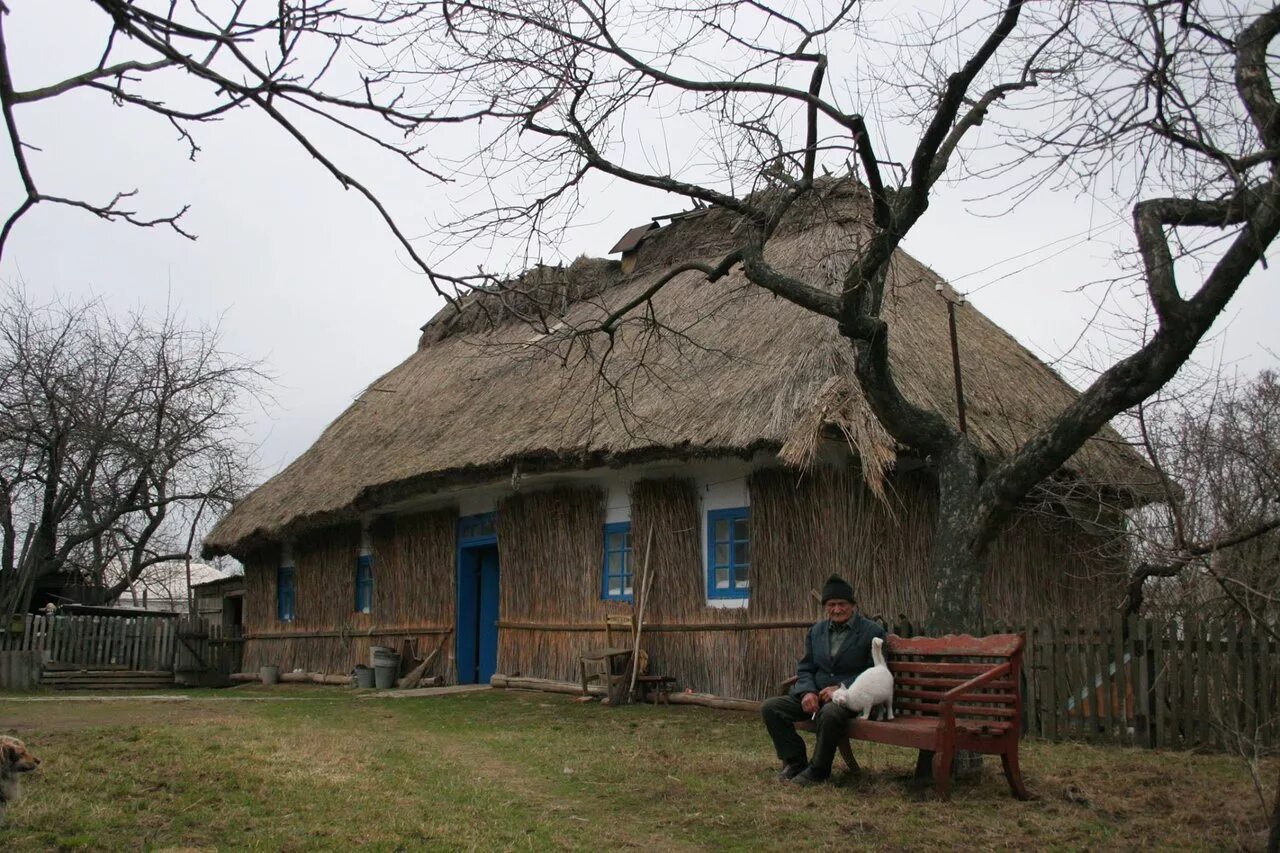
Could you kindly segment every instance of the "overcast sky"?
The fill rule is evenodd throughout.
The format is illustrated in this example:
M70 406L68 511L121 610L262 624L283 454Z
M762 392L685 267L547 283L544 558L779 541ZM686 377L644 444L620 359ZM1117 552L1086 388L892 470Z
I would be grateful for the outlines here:
M258 447L263 477L270 476L302 452L369 382L413 352L420 327L440 305L362 198L343 189L278 129L247 110L199 131L200 155L192 163L166 123L115 107L100 93L81 93L22 110L19 116L39 185L47 192L101 199L136 187L139 210L157 215L190 204L184 226L200 236L194 243L159 229L146 230L101 221L82 211L43 205L27 215L13 232L0 272L3 282L22 283L34 296L99 297L119 311L139 307L158 310L171 301L193 323L221 321L226 349L263 361L277 380L273 402L245 425ZM966 201L966 186L944 188L905 245L912 254L952 281L977 306L1038 355L1080 380L1073 363L1095 349L1113 349L1103 329L1133 304L1103 287L1081 287L1114 274L1114 252L1128 240L1128 214L1085 196L1059 192L1014 215L991 218L998 205ZM97 59L93 25L81 0L15 0L5 24L17 88L30 88L85 69ZM1255 271L1198 357L1249 374L1277 362L1274 330L1280 311L1277 271ZM685 206L669 196L597 180L578 227L562 249L563 258L604 254L626 229ZM441 188L353 149L344 153L346 165L379 187L411 232L430 244L429 222L448 213ZM17 174L7 156L0 172L0 194L9 208L20 198ZM457 256L463 270L495 258L477 249Z

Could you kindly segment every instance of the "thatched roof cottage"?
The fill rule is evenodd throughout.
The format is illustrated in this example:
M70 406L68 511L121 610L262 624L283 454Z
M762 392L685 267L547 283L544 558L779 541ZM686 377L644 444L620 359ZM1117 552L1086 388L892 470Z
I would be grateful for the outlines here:
M718 257L731 241L734 218L728 211L709 208L628 234L624 262L582 259L565 269L535 269L509 291L473 294L426 323L417 351L374 383L296 461L240 502L205 539L205 553L231 553L246 562L245 662L344 672L366 657L368 644L415 638L422 652L441 648L439 673L462 682L483 681L494 671L572 680L579 650L600 644L604 615L627 608L652 530L653 591L645 621L652 664L692 688L728 695L762 697L791 667L816 606L809 593L833 570L852 580L864 612L892 619L924 615L936 490L929 462L899 449L871 417L852 380L851 351L831 323L752 286L736 272L713 284L696 272L681 274L653 295L651 312L663 329L625 323L610 341L568 335L643 294L673 263ZM987 617L1012 621L1097 613L1118 591L1114 506L1140 500L1150 473L1124 444L1109 434L1087 444L1060 473L1046 499L1024 513L996 545L984 591ZM1024 440L1075 394L1055 373L971 306L956 312L970 433L995 458ZM901 251L894 260L886 309L892 323L891 357L906 393L947 413L956 410L946 312L935 273ZM774 265L817 286L833 286L857 245L864 207L857 186L831 185L792 214L767 249Z

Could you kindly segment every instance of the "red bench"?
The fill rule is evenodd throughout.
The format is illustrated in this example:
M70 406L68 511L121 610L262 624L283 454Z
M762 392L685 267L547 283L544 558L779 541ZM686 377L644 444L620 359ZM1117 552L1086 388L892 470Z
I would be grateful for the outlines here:
M894 721L852 720L838 749L851 770L858 771L849 740L861 740L932 751L932 774L939 798L949 799L952 762L957 750L1001 755L1005 776L1016 799L1030 799L1020 774L1017 751L1021 732L1022 709L1021 674L1023 638L1013 633L978 637L965 635L907 638L891 635L887 638L888 665L894 676ZM798 730L814 731L814 725L807 720L796 723Z

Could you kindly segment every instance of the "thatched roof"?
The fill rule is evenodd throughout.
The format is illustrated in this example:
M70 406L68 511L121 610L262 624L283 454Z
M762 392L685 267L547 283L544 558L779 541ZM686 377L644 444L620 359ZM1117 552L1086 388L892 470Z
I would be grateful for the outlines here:
M791 464L804 464L819 434L844 433L872 476L899 451L871 416L853 381L851 349L832 323L750 285L738 271L712 284L696 271L678 275L652 298L653 315L670 328L655 336L636 323L623 325L609 347L604 335L571 340L567 334L641 294L672 264L702 258L714 263L732 241L736 217L726 210L712 209L642 235L634 270L624 277L617 262L583 259L564 269L538 267L501 292L478 292L443 310L425 326L418 351L376 381L291 465L241 501L205 539L205 553L239 552L439 487L509 476L516 464L525 473L667 458L777 451ZM969 304L957 309L969 431L986 452L998 458L1023 442L1076 395L1054 372ZM890 354L902 389L912 399L952 416L955 408L947 313L934 287L942 280L918 261L899 251L892 266L885 310L891 329ZM834 287L858 246L865 207L858 187L845 183L826 187L804 208L792 212L765 254L777 268L817 286ZM1070 461L1062 477L1139 495L1153 479L1136 455L1110 432L1090 441Z

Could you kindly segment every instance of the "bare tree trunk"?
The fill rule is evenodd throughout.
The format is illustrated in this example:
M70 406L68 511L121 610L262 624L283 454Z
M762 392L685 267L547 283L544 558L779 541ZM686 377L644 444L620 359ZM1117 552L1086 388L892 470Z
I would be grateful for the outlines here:
M939 493L939 506L933 564L933 590L928 627L931 632L958 632L975 630L981 617L981 582L984 572L983 555L975 553L971 530L979 480L980 455L966 436L959 440L936 458Z

